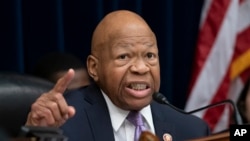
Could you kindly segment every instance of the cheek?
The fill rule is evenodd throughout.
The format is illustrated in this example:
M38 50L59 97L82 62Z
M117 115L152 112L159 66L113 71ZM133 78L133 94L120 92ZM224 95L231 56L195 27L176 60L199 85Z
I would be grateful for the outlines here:
M123 68L119 68L109 65L108 67L108 65L104 68L106 69L100 70L101 75L99 75L100 77L100 81L102 81L103 85L106 85L106 88L111 88L113 92L118 90L118 88L122 82L122 80L124 76L126 71L125 72Z
M108 79L107 81L113 85L120 85L120 82L121 84L123 77L124 79L125 73L125 71L121 68L114 68L113 66L113 69L110 69L107 74L108 75L107 79Z
M160 87L160 69L158 68L154 68L156 69L152 69L152 73L154 81L156 91L159 91Z

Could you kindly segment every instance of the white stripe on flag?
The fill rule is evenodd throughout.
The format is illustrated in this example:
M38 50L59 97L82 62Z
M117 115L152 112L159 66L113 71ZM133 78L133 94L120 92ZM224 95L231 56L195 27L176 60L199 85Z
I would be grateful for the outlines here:
M243 31L245 29L250 26L250 0L246 0L240 5L238 17L239 18L237 28L238 26L237 32L238 30L238 33Z

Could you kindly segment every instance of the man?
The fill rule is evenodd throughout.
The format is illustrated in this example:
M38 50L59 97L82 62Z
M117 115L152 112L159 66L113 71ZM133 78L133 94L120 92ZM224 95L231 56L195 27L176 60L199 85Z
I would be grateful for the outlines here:
M97 26L93 34L91 52L87 60L87 67L89 74L96 83L83 89L63 94L68 84L74 76L74 72L71 68L66 75L60 79L51 91L41 96L33 105L28 117L26 125L43 126L54 126L62 128L65 135L69 137L69 140L76 141L84 140L89 141L100 141L104 140L111 141L132 141L135 135L134 134L135 127L131 122L126 119L130 111L139 111L143 117L143 121L147 130L155 134L162 140L163 135L170 135L174 141L180 141L205 136L209 134L208 126L200 119L196 117L178 112L166 105L160 104L152 100L153 93L158 92L160 85L160 70L157 44L155 35L145 21L138 15L132 12L124 10L109 13Z

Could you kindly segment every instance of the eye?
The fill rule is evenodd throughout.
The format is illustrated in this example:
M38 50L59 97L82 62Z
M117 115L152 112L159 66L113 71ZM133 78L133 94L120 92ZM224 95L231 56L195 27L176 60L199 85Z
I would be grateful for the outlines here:
M147 53L146 56L147 58L152 59L150 58L155 58L155 55L152 53Z
M128 55L126 54L122 54L124 55L121 55L120 54L119 59L124 60L128 58Z

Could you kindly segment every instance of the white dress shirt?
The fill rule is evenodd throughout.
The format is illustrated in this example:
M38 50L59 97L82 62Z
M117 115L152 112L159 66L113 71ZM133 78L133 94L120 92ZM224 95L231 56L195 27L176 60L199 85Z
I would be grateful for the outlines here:
M112 125L115 138L115 141L133 141L134 139L135 126L126 119L127 115L128 115L129 111L124 110L120 108L113 104L107 95L102 91L102 93L104 97L107 104L110 115ZM142 114L146 129L154 134L155 134L155 132L153 122L150 105L149 105L145 107L139 112Z

